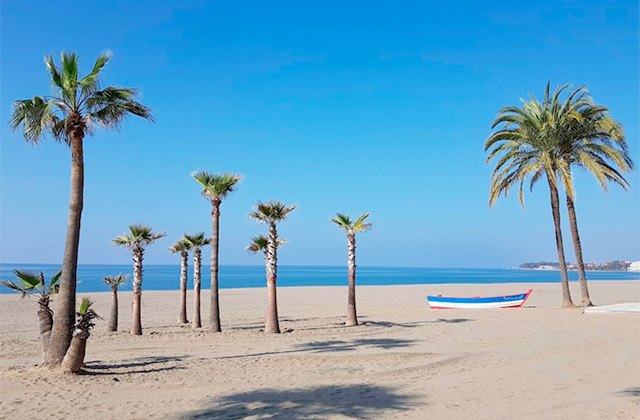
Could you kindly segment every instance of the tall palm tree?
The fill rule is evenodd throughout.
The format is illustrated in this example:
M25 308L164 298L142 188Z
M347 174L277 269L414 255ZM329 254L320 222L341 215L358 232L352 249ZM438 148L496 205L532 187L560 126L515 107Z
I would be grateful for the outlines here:
M19 292L23 298L28 296L37 294L39 307L38 312L40 335L43 347L43 358L46 357L53 321L53 312L49 307L51 296L57 292L58 282L61 275L61 270L52 276L47 285L43 272L37 274L29 271L14 270L14 273L17 278L18 282L0 280L0 284L8 288Z
M201 328L201 313L200 309L201 303L200 295L201 289L201 247L211 244L211 238L206 238L204 232L201 232L193 235L189 235L185 234L183 239L187 242L191 249L193 249L194 261L194 306L192 328Z
M353 221L348 215L339 213L331 221L339 226L346 231L347 237L348 263L348 305L346 326L354 326L358 325L356 306L356 295L355 291L356 275L356 233L368 230L372 227L372 224L365 221L368 217L370 213L365 213Z
M151 227L140 224L133 224L129 226L129 233L115 238L111 241L117 246L121 246L130 249L133 256L133 285L132 308L133 315L132 319L131 334L136 335L142 335L141 316L141 298L143 275L143 263L145 248L159 239L167 235L163 232L153 232Z
M77 314L77 321L74 330L71 344L62 362L62 367L65 372L72 373L79 373L83 365L86 351L86 343L91 331L95 325L92 320L100 318L92 308L93 303L90 299L85 297L80 303Z
M179 318L179 322L184 324L188 323L187 314L187 289L188 267L188 253L191 249L191 246L183 237L169 248L170 253L180 253L181 259L180 286L180 297Z
M285 220L290 212L295 209L298 205L292 205L288 206L278 201L272 201L265 203L259 201L254 211L248 216L268 225L269 232L265 255L266 263L267 285L268 300L267 311L265 326L265 332L270 333L280 333L277 304L277 291L276 287L277 279L277 250L279 242L277 227L277 223Z
M112 291L112 301L111 305L110 314L107 327L107 331L117 331L118 323L118 287L125 283L127 279L127 275L123 274L120 274L116 276L104 276L104 283L110 287Z
M152 121L151 110L136 101L137 93L136 89L113 86L101 87L99 80L102 70L112 56L108 51L99 55L91 71L85 77L79 77L77 54L70 52L61 52L61 66L56 65L51 55L45 57L45 64L49 73L53 92L51 96L39 96L14 102L10 126L14 130L22 126L24 139L30 144L38 144L45 135L49 134L54 140L66 144L71 150L71 190L69 202L69 210L59 295L46 363L51 366L60 364L70 344L75 320L77 259L79 244L84 182L83 138L97 128L116 129L120 127L129 113Z
M492 175L489 203L491 207L502 193L507 196L509 189L519 183L519 200L524 207L523 185L529 179L531 189L540 178L545 177L548 183L562 285L563 307L574 307L570 294L561 228L558 189L558 174L562 177L568 177L567 163L561 158L559 150L560 139L565 133L565 127L557 123L566 119L566 115L575 112L577 104L573 103L568 107L562 107L559 97L562 91L558 89L551 96L547 85L543 102L538 102L534 96L523 102L523 107L511 106L502 108L492 125L493 132L485 143L485 151L489 151L487 162L497 159Z
M559 145L560 156L565 162L567 170L561 177L566 194L566 201L578 272L582 298L581 305L592 306L584 266L582 247L580 239L575 208L575 189L573 183L572 166L581 167L593 175L606 192L609 180L627 190L630 186L621 172L627 172L633 170L633 162L629 155L628 148L621 125L608 114L608 108L594 104L590 96L585 88L577 88L562 105L565 109L573 106L575 112L565 115L567 119L559 123L565 127L565 135L561 136Z
M199 171L192 174L193 178L202 186L202 195L211 202L212 208L211 214L212 218L212 248L210 265L211 275L211 293L210 316L211 332L221 332L220 312L219 308L218 275L219 264L218 260L219 252L219 230L220 208L221 203L230 193L234 191L236 186L243 178L239 175L227 173L219 174L215 174L205 171Z

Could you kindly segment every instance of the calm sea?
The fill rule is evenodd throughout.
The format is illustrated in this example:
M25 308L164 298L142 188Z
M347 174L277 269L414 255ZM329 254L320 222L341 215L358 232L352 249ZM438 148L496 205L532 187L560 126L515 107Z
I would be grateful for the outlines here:
M560 282L559 271L543 271L508 269L436 268L358 267L358 285L387 285L457 283ZM314 266L281 266L278 273L278 286L301 286L346 285L346 267ZM237 266L227 265L220 267L219 280L221 288L265 287L264 266ZM78 265L78 291L85 292L108 291L102 280L105 275L129 274L131 279L132 270L131 265ZM144 270L143 289L148 290L178 290L180 269L179 265L145 265ZM58 270L58 266L50 264L1 264L0 269L0 279L13 279L13 269L42 271L48 278ZM587 279L592 280L640 280L640 273L636 272L597 271L587 273ZM202 289L208 288L210 284L209 266L203 266ZM569 272L570 280L577 280L577 272ZM131 290L131 284L129 280L121 290ZM10 292L1 286L0 294ZM192 266L190 270L189 282L191 286Z

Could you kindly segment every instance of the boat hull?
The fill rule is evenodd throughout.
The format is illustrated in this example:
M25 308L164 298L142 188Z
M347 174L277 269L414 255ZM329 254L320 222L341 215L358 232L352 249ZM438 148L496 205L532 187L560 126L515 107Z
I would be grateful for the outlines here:
M522 307L532 292L530 288L526 293L491 297L466 297L432 296L427 296L427 301L432 309L480 309L503 308L517 308Z

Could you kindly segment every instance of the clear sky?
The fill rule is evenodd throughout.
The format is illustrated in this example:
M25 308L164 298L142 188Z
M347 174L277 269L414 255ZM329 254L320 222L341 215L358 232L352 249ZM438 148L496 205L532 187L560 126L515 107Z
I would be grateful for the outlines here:
M66 147L49 140L34 148L8 129L12 101L51 92L42 56L64 50L77 50L85 73L99 52L109 48L115 55L104 72L103 83L137 87L143 92L142 102L154 109L156 124L131 119L121 132L98 132L85 143L86 182L79 263L129 263L130 255L109 242L132 222L141 221L169 235L148 250L148 263L177 263L166 249L182 232L210 231L210 206L189 174L196 169L239 172L246 178L222 206L221 263L226 264L262 264L261 258L243 252L250 238L265 229L246 217L256 200L277 199L300 206L281 227L281 235L290 240L280 254L280 264L338 265L346 260L345 236L328 220L337 210L355 215L368 210L375 228L358 239L360 265L464 267L511 267L525 261L557 260L547 187L539 182L522 211L515 197L500 200L494 208L488 208L489 168L482 148L497 110L531 93L541 96L545 82L586 84L597 102L608 106L625 128L634 161L640 167L639 126L639 13L637 1L503 2L250 2L92 1L64 2L3 0L1 4L1 192L0 261L57 263L62 257L68 200L70 152ZM631 192L613 186L606 195L589 176L577 175L577 209L586 261L640 258L640 180L637 172L630 175ZM568 261L574 260L566 216L564 222Z

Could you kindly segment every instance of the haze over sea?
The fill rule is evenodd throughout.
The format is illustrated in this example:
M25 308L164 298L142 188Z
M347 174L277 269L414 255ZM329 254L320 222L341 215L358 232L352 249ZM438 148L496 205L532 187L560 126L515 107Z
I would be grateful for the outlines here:
M447 283L515 283L560 282L559 271L507 269L443 268L372 267L358 267L358 285L438 284ZM348 284L346 267L334 266L281 266L278 270L278 286L340 286ZM87 265L78 265L78 292L99 292L108 290L102 280L105 275L129 274L129 280L120 290L131 291L132 265ZM266 287L264 266L232 265L222 265L219 272L221 288L233 288ZM177 290L179 285L180 265L145 265L144 270L143 290ZM58 270L59 266L52 264L1 264L0 269L0 279L14 279L12 270L18 269L44 272L47 280ZM587 272L587 280L640 280L640 272L604 271ZM202 289L210 288L210 275L209 266L202 266ZM577 272L569 271L569 279L577 282ZM189 285L192 286L192 267L189 266ZM1 288L0 293L10 293L6 288Z

